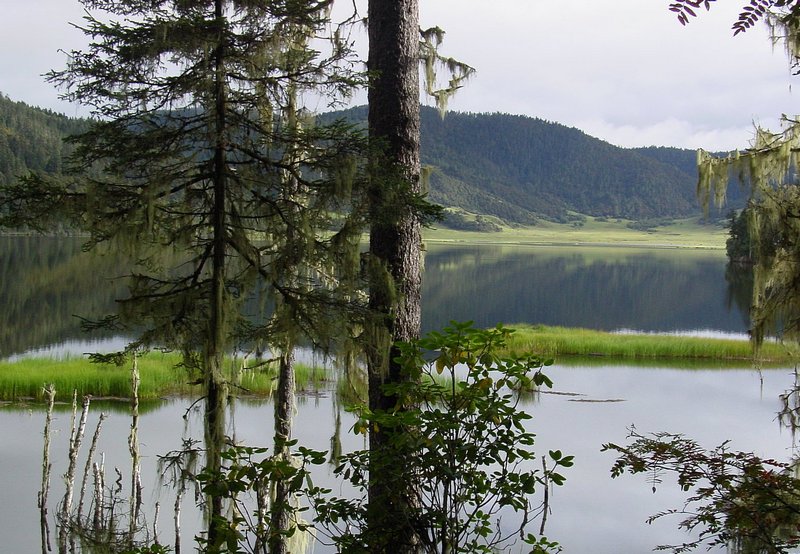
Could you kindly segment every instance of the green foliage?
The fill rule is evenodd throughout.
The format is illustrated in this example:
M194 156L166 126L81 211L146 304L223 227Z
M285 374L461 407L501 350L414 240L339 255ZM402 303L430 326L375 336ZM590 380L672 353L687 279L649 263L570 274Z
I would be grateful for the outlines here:
M694 185L696 178L696 152L677 148L619 149L587 136L579 131L540 120L500 114L471 114L451 113L442 121L434 110L422 108L422 158L432 169L430 180L430 200L449 207L456 207L478 214L497 217L508 223L533 224L542 217L557 220L570 210L598 216L638 219L653 217L677 217L695 212ZM49 119L60 123L47 126L56 146L63 136L83 131L88 122L50 114ZM9 155L18 169L13 175L26 175L28 170L45 170L39 165L25 165L19 160L41 157L25 142L19 144L20 151ZM366 120L365 108L355 108L342 112L336 112L319 117L320 123L328 124L343 115L357 123ZM738 208L743 205L742 193L737 189L729 193L728 204ZM9 100L8 105L16 105L26 119L36 116L37 110ZM508 137L500 145L493 140L481 142L472 136L476 134ZM584 158L590 162L577 171L559 162L567 157L582 165ZM20 131L19 136L28 137L38 135ZM0 115L6 106L0 100ZM67 153L70 147L57 147ZM55 145L44 149L53 152Z
M240 446L233 447L222 453L222 465L218 471L206 470L197 475L197 479L205 495L223 499L232 503L232 518L218 518L210 523L217 531L213 544L208 537L197 537L197 542L203 552L223 552L234 554L249 552L262 552L261 548L270 543L271 534L280 533L290 540L300 540L289 551L305 551L300 545L310 540L303 536L312 526L300 516L309 509L299 505L300 498L317 498L332 492L312 485L310 471L313 466L320 466L326 463L326 453L297 446L297 441L289 441L283 447L296 450L289 456L269 456L269 449ZM273 501L266 506L256 498L269 496L271 489L278 480L287 486L288 495L285 504ZM276 512L291 514L292 522L288 530L276 530L270 527L271 515Z
M799 160L796 146L800 143L800 123L785 118L783 131L776 133L757 128L756 136L750 148L724 157L715 157L700 150L698 159L700 174L698 189L705 205L713 200L718 204L723 201L730 181L736 179L751 186L751 196L743 222L737 221L739 230L745 225L754 267L754 278L751 316L752 322L752 337L759 346L767 332L780 332L784 338L795 338L800 330L800 293L797 269L798 240L800 240L800 221L797 216L800 200L795 171ZM740 231L731 247L744 249L744 233Z
M729 261L734 263L753 264L757 261L756 256L762 261L761 265L769 264L775 257L779 250L787 245L788 239L781 235L780 226L769 215L764 213L767 207L756 202L750 202L740 213L730 212L728 218L728 232L729 236L726 242L726 250Z
M669 226L675 222L669 218L656 218L654 219L645 219L628 223L627 227L634 230L645 231L649 232L654 230L658 227Z
M121 554L169 554L173 549L158 544L154 544L148 546L135 548L135 549L125 551Z
M366 214L358 209L363 181L360 159L365 155L366 142L361 132L339 121L316 126L304 111L286 98L310 90L329 92L331 102L361 82L361 74L351 68L351 51L337 32L331 32L328 55L303 46L302 38L327 28L326 2L290 3L264 0L242 6L235 2L163 2L85 2L90 9L81 28L94 39L87 51L71 53L68 68L49 74L51 81L66 88L65 97L88 105L96 118L88 129L72 138L71 180L55 179L39 174L0 190L0 202L12 215L4 224L48 229L67 221L91 234L87 248L106 243L130 256L129 296L119 303L122 321L146 345L167 346L187 352L187 365L197 365L199 351L229 349L238 342L273 344L307 334L325 344L345 323L337 309L358 300L358 245ZM241 312L243 302L254 295L262 298L262 311L247 320ZM280 308L272 320L262 314L268 306ZM224 8L222 19L214 11Z
M645 474L655 493L665 475L674 476L681 489L691 493L683 508L670 509L651 516L648 523L670 515L685 516L679 527L696 533L696 537L680 545L658 547L677 553L688 552L702 546L709 548L736 545L741 552L781 554L790 552L800 544L800 484L793 466L770 459L763 459L751 453L731 451L726 442L712 450L705 450L695 442L680 435L660 433L645 437L632 429L630 444L624 446L608 443L602 449L614 452L619 456L611 470L612 477L619 477L625 473Z
M62 141L65 136L85 131L89 124L87 120L70 118L47 110L31 107L21 102L14 102L0 92L0 185L8 185L18 177L32 171L43 172L49 174L57 174L62 172L65 166L65 159L72 150Z
M775 24L779 22L782 27L797 29L800 19L800 3L796 0L751 0L749 4L745 3L737 19L732 26L735 35L742 33L753 27L762 20L773 26L773 33ZM690 21L690 17L696 17L696 10L702 7L710 11L713 0L678 0L670 4L669 9L677 14L678 21L684 26ZM793 53L797 51L792 49Z
M470 217L466 214L460 211L452 210L447 210L441 224L449 229L465 231L488 232L498 232L503 229L497 222L488 217L480 215Z
M742 263L752 262L752 253L748 223L747 208L737 215L737 211L730 211L728 218L728 230L729 236L726 242L726 251L729 261L733 262Z
M518 408L518 391L553 384L541 369L553 362L530 355L503 357L496 354L512 331L501 326L490 330L474 329L471 323L452 323L452 326L417 341L400 344L398 362L409 380L384 386L386 394L397 400L395 407L384 411L359 407L354 432L365 433L371 428L392 429L382 449L345 455L335 472L365 494L372 473L379 471L383 479L407 483L399 489L412 497L401 504L407 507L403 516L416 532L424 552L492 552L522 535L532 516L545 514L546 502L533 505L532 497L552 485L563 485L564 477L556 470L572 466L573 457L554 450L539 461L533 450L535 436L524 425L532 417ZM360 552L370 541L365 521L367 508L362 504L323 504L318 508L332 521L348 520L351 533L335 538L344 551ZM530 534L524 539L536 553L557 546ZM497 524L502 516L503 528Z

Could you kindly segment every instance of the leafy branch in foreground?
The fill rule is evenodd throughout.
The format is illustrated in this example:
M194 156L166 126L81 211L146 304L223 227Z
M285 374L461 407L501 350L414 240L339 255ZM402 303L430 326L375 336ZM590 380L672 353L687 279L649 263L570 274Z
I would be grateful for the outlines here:
M683 507L665 510L650 517L648 523L670 515L685 516L679 526L697 537L680 545L661 545L657 550L670 550L675 553L688 552L698 547L735 546L742 552L783 554L800 545L800 482L795 475L795 465L762 458L750 453L729 450L727 441L711 450L704 449L698 443L679 434L659 433L644 436L631 428L630 444L623 446L610 443L603 446L603 450L616 452L619 456L611 469L612 478L626 474L647 474L654 493L665 475L673 475L681 489L691 493Z
M735 36L746 31L762 20L769 21L770 17L779 17L783 23L796 23L800 17L800 3L796 0L751 0L742 7L736 22L731 26ZM715 0L678 0L669 5L669 10L677 14L678 20L682 25L686 25L690 19L697 16L696 10L703 8L708 11Z
M557 470L573 465L573 457L551 450L548 460L537 457L533 450L535 435L524 426L531 416L519 408L519 391L553 384L541 369L553 362L530 355L501 358L497 353L512 331L501 326L488 330L473 329L472 323L453 323L441 333L435 332L420 340L399 343L398 363L409 380L385 386L385 393L395 400L394 407L384 410L355 409L359 417L353 431L360 434L374 428L391 429L389 442L379 451L363 451L344 456L336 471L365 495L373 471L382 472L383 478L403 480L405 486L393 485L391 490L401 490L409 497L397 503L405 507L402 516L420 539L419 551L428 553L493 552L517 541L527 543L533 553L557 550L557 544L527 531L529 524L538 517L546 519L548 490L551 485L562 485L565 479ZM370 544L371 527L364 525L367 514L364 503L320 507L332 520L348 520L350 532L336 541L350 551L358 551ZM535 504L531 497L542 492L545 499ZM543 522L537 535L544 535Z

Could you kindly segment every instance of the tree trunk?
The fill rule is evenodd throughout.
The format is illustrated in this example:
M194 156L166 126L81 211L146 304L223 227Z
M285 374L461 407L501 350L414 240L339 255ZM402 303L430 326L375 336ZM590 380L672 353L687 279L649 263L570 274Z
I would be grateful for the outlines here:
M368 353L370 406L371 410L388 409L394 405L394 399L383 392L383 384L403 379L398 366L392 361L395 355L390 345L396 341L417 338L420 332L421 266L421 233L418 219L409 207L396 205L399 191L403 188L412 193L420 192L419 130L419 41L418 0L370 0L368 9L369 35L368 68L371 74L368 123L371 143L376 152L371 167L370 203L371 209L370 252L373 264L370 286L370 307L378 318ZM372 427L370 431L371 460L368 519L370 547L371 552L415 552L417 539L408 518L411 498L402 452L393 452L387 456L392 434L404 430Z
M290 452L285 443L291 439L292 423L295 395L294 355L293 348L289 347L281 353L277 395L275 399L275 457L290 458ZM281 533L291 530L291 518L293 510L290 505L291 495L289 484L283 480L277 480L274 484L274 492L272 501L271 528L269 543L269 554L285 554L289 553L288 538Z
M226 119L225 52L223 38L223 0L215 0L215 14L217 23L220 27L218 41L214 56L215 60L214 87L213 91L215 127L212 189L212 273L211 280L209 325L204 363L206 395L205 432L206 450L206 469L213 474L219 474L221 467L221 452L224 441L224 423L227 394L223 373L223 363L226 338L225 304L226 224ZM209 499L208 553L218 552L220 539L219 526L222 525L222 497L212 495Z

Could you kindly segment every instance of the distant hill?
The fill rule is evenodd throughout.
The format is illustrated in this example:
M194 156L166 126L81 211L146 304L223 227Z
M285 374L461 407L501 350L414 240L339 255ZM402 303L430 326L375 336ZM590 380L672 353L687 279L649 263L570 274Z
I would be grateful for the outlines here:
M697 182L696 151L671 147L652 147L633 148L632 151L639 153L675 167L692 179L693 187ZM727 190L726 206L721 210L723 214L733 208L739 209L743 208L748 197L748 191L742 186L733 183ZM725 155L727 152L719 152L715 155Z
M702 211L695 194L696 184L695 151L675 148L620 148L590 136L577 129L535 118L497 113L490 114L448 113L443 120L435 109L424 107L422 111L422 162L430 167L430 199L447 207L456 207L475 213L496 216L510 222L531 223L540 218L564 221L569 211L587 215L634 219L670 218L700 215ZM356 121L366 120L366 107L357 107L334 114ZM739 204L735 194L731 199Z
M26 174L31 170L54 174L60 173L63 168L63 160L69 148L63 143L63 137L86 130L88 120L71 118L51 111L32 107L22 102L13 101L0 92L0 184L7 184L20 175Z
M694 151L674 148L620 148L563 125L529 117L496 113L486 114L448 113L443 120L433 108L422 107L422 161L430 170L430 199L447 207L485 216L493 216L510 223L531 224L542 218L565 222L571 213L631 219L675 218L702 214L695 193L696 176ZM5 183L31 170L58 174L62 169L66 149L62 137L85 130L88 120L75 119L13 101L0 94L0 183ZM344 117L357 122L366 121L366 107L362 106L321 116L325 118ZM731 204L738 207L743 204L740 187L731 187Z

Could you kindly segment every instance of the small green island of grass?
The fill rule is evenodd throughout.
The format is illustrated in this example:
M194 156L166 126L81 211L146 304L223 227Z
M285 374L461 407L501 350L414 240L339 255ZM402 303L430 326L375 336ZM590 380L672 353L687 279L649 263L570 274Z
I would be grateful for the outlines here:
M514 324L507 326L516 330L507 340L507 353L531 352L544 356L558 359L564 357L601 357L606 359L640 361L649 360L666 362L685 361L741 362L748 363L755 361L753 348L750 341L730 338L713 338L642 333L616 333L577 328L556 327L541 325ZM796 344L765 341L758 353L758 362L773 365L784 365L796 361L800 350Z

